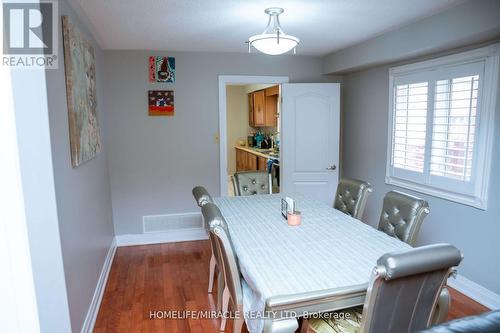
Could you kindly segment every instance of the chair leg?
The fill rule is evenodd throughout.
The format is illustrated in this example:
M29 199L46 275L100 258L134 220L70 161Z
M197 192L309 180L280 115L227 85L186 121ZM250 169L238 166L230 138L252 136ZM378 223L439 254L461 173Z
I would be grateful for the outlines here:
M242 333L243 326L244 322L244 318L238 318L233 321L233 333Z
M221 268L218 268L217 283L217 311L221 311L222 309L222 297L223 291L225 288L225 284L223 276L223 274L220 269Z
M215 270L216 265L216 261L214 255L212 254L210 261L209 281L208 292L208 293L212 293L214 280Z
M310 328L307 319L303 318L305 319L302 320L300 333L309 333L313 332L308 328Z
M245 321L244 317L243 306L244 305L240 304L235 307L237 307L236 312L237 317L233 320L233 333L242 333L243 325Z
M226 316L229 306L229 296L230 298L229 289L226 287L225 287L223 292L222 299L222 312L223 316L222 317L220 331L224 331L225 329L227 318L227 316Z

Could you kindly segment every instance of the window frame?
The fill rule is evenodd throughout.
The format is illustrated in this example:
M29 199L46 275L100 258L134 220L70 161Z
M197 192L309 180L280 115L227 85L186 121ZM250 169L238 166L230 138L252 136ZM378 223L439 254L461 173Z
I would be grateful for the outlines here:
M488 202L488 193L494 137L494 125L498 86L499 68L500 42L486 47L420 62L391 68L389 70L389 106L386 172L385 183L397 186L477 208L486 210ZM473 188L469 193L454 191L449 189L460 182L442 176L440 182L444 185L429 184L431 177L437 177L430 174L430 156L432 148L432 132L434 105L434 85L443 72L451 73L456 70L455 66L469 65L474 66L481 65L485 70L480 75L478 105L479 115L476 133L471 181L473 181ZM415 79L421 79L428 82L427 117L427 128L425 148L424 170L422 174L408 170L393 167L394 113L394 88L398 85L409 83L416 83Z

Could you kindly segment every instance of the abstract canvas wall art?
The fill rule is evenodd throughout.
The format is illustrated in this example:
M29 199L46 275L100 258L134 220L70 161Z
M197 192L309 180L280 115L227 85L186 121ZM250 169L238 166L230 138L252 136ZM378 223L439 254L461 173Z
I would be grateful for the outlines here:
M149 90L148 93L148 111L150 116L174 116L174 92L171 90Z
M101 151L101 144L100 133L97 115L96 99L95 63L93 46L87 41L78 29L74 27L65 15L62 19L65 71L70 142L70 146L72 166L75 167L95 157Z
M175 82L175 57L151 56L149 58L150 82L160 82L171 83Z

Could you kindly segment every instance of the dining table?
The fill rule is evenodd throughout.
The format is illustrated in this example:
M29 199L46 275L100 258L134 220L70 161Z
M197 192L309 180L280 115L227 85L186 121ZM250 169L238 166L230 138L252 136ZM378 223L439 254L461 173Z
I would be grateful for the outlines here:
M319 313L343 309L363 304L372 271L378 258L386 253L411 249L409 245L378 230L372 226L353 218L314 198L297 193L288 194L295 202L295 207L301 214L301 225L289 226L281 211L281 203L286 194L276 194L229 197L219 197L214 199L228 225L229 232L242 278L243 307L247 327L250 333L294 333L298 327L298 318Z

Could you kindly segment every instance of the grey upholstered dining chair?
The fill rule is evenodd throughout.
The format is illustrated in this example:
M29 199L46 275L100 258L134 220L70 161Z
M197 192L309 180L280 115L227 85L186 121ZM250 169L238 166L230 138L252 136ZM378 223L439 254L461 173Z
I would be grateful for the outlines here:
M204 223L206 231L209 236L210 243L211 247L211 255L209 267L209 282L208 291L210 294L213 290L213 286L215 275L215 270L217 266L217 261L215 255L216 250L214 241L210 235L208 223L208 220L204 219L205 223ZM201 208L208 203L213 203L213 199L205 188L201 186L197 186L192 189L192 193L199 207Z
M213 203L213 200L211 196L205 188L201 186L197 186L192 189L192 193L197 203L200 208L206 204L207 203Z
M334 204L334 208L361 221L363 216L369 194L373 191L371 185L367 182L355 179L343 178L338 183Z
M224 280L224 288L222 294L222 313L227 313L230 303L237 314L243 314L243 296L239 270L229 232L227 225L220 211L216 205L209 203L202 207L202 213L204 217L209 223L211 237L213 237L215 241L219 266L222 272ZM244 321L244 317L241 315L233 320L233 333L241 333ZM224 332L227 318L223 316L221 324L220 330Z
M236 172L233 176L232 180L233 180L234 191L236 196L243 196L261 194L272 194L272 187L271 174L265 171L247 171L245 172Z
M433 314L440 292L453 270L462 260L462 254L458 249L449 244L437 244L386 254L380 257L375 268L372 273L363 307L358 307L334 312L326 319L313 319L305 320L301 332L318 333L334 333L338 332L375 333L381 332L390 333L411 332L427 328L432 324Z
M414 246L418 237L419 231L424 219L429 213L429 206L426 201L417 197L397 191L389 191L384 198L383 207L379 222L378 229L393 237L397 238L404 242L408 243L409 245ZM446 286L440 293L433 320L433 323L440 323L444 321L449 309L451 299Z
M427 201L411 195L396 191L390 191L384 196L383 207L380 218L378 229L393 237L397 238L414 247L422 222L429 213L429 206Z

